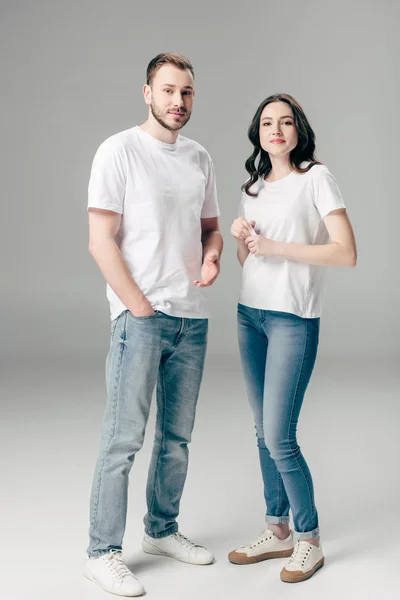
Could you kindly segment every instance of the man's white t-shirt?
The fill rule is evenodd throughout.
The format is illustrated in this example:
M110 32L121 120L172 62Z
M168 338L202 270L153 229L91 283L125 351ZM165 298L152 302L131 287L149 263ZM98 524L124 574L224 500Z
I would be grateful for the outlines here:
M273 182L266 182L262 177L252 186L251 191L258 192L258 197L252 197L243 192L239 214L249 221L254 220L256 233L276 241L315 245L328 243L329 237L323 218L333 210L346 207L334 177L324 165L315 165L307 172L302 174L294 171L280 180ZM244 305L258 309L288 312L304 318L315 318L320 316L323 298L325 267L296 262L280 257L258 257L250 253L243 264L242 281L239 302ZM303 162L302 167L308 164Z
M202 264L201 219L219 216L213 164L210 156L200 144L179 134L175 144L163 143L142 130L139 125L110 137L101 144L94 158L90 177L88 206L113 211L122 215L121 225L116 240L122 255L134 279L154 309L172 316L192 318L208 318L206 291L202 288L197 288L192 281L199 279ZM127 309L111 288L107 285L107 296L110 302L111 320Z

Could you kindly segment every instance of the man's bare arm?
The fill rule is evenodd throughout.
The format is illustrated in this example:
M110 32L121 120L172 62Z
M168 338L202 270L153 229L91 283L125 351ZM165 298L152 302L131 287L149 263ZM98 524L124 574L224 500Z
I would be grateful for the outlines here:
M210 218L205 218L201 219L202 234L203 256L203 261L206 256L209 257L210 255L217 256L218 259L220 259L223 247L223 241L221 233L219 227L219 222L218 217L214 217Z
M197 287L207 287L213 284L220 272L220 258L223 246L223 240L219 228L218 217L214 217L210 218L201 218L203 254L203 262L201 272L201 280L195 280L194 282Z
M127 266L115 241L121 222L121 214L101 209L89 208L89 251L96 262L105 280L113 290L121 301L134 316L148 316L154 313L153 308L134 280Z

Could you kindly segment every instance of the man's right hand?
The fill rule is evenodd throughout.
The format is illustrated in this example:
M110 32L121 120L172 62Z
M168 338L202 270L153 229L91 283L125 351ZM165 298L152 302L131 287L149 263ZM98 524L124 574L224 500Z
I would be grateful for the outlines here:
M149 301L146 298L140 305L136 305L133 310L129 311L136 317L146 317L155 314L155 312Z

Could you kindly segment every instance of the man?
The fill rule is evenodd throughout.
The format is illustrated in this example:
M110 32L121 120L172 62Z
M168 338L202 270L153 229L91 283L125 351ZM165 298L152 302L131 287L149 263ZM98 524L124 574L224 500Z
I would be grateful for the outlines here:
M153 391L157 383L157 415L155 439L147 486L147 513L144 520L145 534L142 545L144 552L168 556L193 564L211 564L215 558L208 550L195 544L179 533L176 519L187 471L188 453L205 356L208 316L204 287L210 286L219 275L222 240L218 224L219 214L212 161L203 147L178 133L190 118L194 97L194 72L191 63L182 55L171 53L157 55L148 65L144 99L149 108L147 120L142 124L110 137L99 148L94 159L89 186L89 249L106 281L111 310L111 341L106 367L108 401L103 423L100 453L95 472L91 497L90 543L84 573L105 590L119 595L134 596L144 593L143 587L124 563L121 552L126 520L128 477L136 452L142 447Z

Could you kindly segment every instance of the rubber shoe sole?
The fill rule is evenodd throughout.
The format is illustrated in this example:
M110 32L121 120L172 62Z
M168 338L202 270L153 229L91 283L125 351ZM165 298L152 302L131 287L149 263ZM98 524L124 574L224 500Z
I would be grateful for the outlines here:
M145 594L145 590L143 589L135 593L126 594L122 594L117 591L112 591L101 584L101 582L95 578L94 577L90 570L85 565L84 572L84 576L89 580L97 584L100 588L109 593L125 597L135 597L140 596Z
M153 555L162 556L180 561L188 564L201 565L201 566L205 565L214 564L215 560L214 556L212 559L203 561L195 560L189 558L181 557L177 556L172 553L169 553L160 549L146 540L143 540L142 545L142 549L144 553Z
M321 558L311 570L304 573L301 571L287 571L286 568L282 569L280 576L281 581L289 583L297 583L306 580L310 578L314 575L316 571L323 567L324 563L324 558Z
M283 558L290 557L293 552L293 548L285 550L270 552L262 554L255 556L249 557L244 553L233 551L229 553L228 558L231 563L239 565L252 564L260 562L265 560L277 558Z

